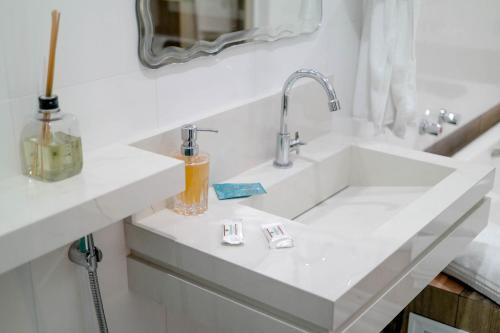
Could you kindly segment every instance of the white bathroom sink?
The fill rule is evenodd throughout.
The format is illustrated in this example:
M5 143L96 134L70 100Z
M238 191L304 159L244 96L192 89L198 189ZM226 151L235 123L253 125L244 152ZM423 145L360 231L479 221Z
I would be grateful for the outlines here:
M308 163L307 157L299 157L295 164L302 164L302 159L310 166L278 182L267 187L268 195L248 198L242 204L273 214L304 223L317 226L335 233L352 233L354 237L358 234L372 231L387 222L400 211L423 195L431 188L453 172L452 168L414 160L383 152L352 145L314 164Z
M488 218L489 200L484 197L492 187L495 170L489 166L473 165L434 155L328 135L311 142L304 148L291 169L277 169L269 161L227 180L227 182L261 182L268 194L244 199L219 201L211 191L208 212L202 216L187 218L163 209L150 216L127 225L127 241L134 254L130 259L129 277L132 289L150 296L155 294L162 277L147 261L192 284L198 284L211 291L298 328L292 332L343 332L370 333L382 328L408 303L484 228ZM270 250L261 229L263 223L282 222L296 243L292 249ZM245 244L239 247L228 247L221 244L221 222L229 218L243 220ZM180 305L185 313L194 301ZM223 331L219 322L216 330Z

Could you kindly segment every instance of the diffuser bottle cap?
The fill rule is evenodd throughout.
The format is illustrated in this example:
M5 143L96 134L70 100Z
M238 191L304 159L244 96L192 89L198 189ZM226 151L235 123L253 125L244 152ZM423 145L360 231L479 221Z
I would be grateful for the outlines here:
M58 98L57 95L47 96L41 95L43 96L39 96L38 100L39 106L39 112L42 113L52 113L60 111L59 106Z
M203 129L197 128L197 126L193 124L187 124L181 127L181 138L183 142L181 145L181 153L185 156L195 156L199 154L199 147L196 141L197 139L197 135L199 131L208 132L218 133L218 130L208 129Z

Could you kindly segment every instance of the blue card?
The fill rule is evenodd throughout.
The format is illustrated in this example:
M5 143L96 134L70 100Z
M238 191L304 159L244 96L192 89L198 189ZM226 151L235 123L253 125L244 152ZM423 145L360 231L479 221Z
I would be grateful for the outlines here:
M219 200L224 200L229 199L249 197L255 195L265 194L266 192L262 185L259 183L225 183L221 184L214 184L213 186Z

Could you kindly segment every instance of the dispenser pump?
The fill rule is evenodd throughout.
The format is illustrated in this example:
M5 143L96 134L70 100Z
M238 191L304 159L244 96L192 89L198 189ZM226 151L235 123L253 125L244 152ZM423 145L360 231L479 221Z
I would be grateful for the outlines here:
M199 153L199 147L197 143L197 138L198 132L208 132L217 133L220 131L212 129L205 129L199 128L193 124L187 124L181 127L181 136L182 140L181 149L181 154L184 156L197 156Z

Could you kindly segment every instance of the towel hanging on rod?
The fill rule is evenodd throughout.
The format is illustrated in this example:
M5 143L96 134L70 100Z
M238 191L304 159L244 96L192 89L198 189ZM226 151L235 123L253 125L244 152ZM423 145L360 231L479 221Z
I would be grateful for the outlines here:
M383 132L387 127L397 136L404 138L407 124L414 119L416 112L416 65L415 46L418 12L420 0L364 0L364 18L358 65L358 70L354 96L353 117L359 119L367 119L373 123L378 133Z

